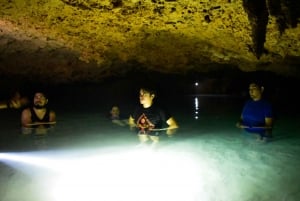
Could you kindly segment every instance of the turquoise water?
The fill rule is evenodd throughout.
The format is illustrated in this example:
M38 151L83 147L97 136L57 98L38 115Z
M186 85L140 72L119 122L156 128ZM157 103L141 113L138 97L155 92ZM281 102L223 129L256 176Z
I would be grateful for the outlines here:
M2 201L38 201L101 200L114 201L118 200L205 201L295 201L300 199L300 175L299 170L300 164L299 109L295 100L287 104L289 99L286 90L273 99L276 107L276 118L274 130L274 140L266 145L253 140L245 140L240 130L234 127L239 117L243 104L247 97L244 93L223 94L219 93L194 93L193 88L175 89L164 88L160 97L160 103L167 106L180 125L176 135L171 139L163 134L160 147L154 151L136 149L138 142L134 132L125 127L113 124L107 116L112 105L116 104L120 106L122 114L126 117L138 102L136 89L133 85L106 84L75 85L51 88L50 105L57 113L57 125L46 137L20 136L20 111L0 110L1 124L1 154L0 192ZM156 190L154 194L149 193L149 189ZM69 184L72 178L78 178ZM65 194L59 191L58 186Z

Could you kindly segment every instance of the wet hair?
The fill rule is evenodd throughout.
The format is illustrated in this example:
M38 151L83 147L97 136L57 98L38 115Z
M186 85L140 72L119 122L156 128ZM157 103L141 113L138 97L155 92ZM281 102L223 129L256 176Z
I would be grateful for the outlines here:
M260 80L253 80L248 83L250 84L252 83L258 86L259 87L264 87L264 83Z
M36 93L42 93L47 99L48 97L48 92L47 94L48 89L47 85L46 85L42 83L37 82L37 83L32 84L32 82L28 89L30 94L30 97L34 98L32 97L34 97Z
M149 94L153 94L156 95L157 91L156 90L153 86L148 85L144 85L139 88L145 91L151 93Z
M260 71L256 71L258 72L254 72L250 73L250 74L247 79L248 80L248 84L254 83L255 84L259 87L266 87L267 81L268 83L269 78L268 74L265 74L267 73Z
M37 91L33 93L33 98L35 95L35 94L39 93L43 94L43 95L47 100L48 98L48 96L46 92L38 90L39 91Z

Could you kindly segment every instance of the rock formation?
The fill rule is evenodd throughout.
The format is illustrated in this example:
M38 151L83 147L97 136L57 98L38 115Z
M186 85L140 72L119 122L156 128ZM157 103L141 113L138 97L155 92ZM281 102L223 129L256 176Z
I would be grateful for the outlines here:
M260 71L268 71L287 76L300 76L300 29L299 25L300 9L300 0L147 0L13 0L0 0L0 76L4 77L9 76L55 82L94 81L117 75L123 75L133 70L180 74L192 71L203 72L238 69L245 72Z

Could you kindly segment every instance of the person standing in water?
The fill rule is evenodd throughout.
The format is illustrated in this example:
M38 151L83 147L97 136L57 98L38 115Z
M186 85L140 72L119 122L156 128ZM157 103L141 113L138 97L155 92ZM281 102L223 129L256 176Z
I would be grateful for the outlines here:
M272 138L273 118L273 112L271 104L267 100L263 98L264 87L258 82L251 82L249 86L249 94L251 99L246 102L244 106L239 120L236 125L239 129L240 128L244 129L247 133L254 134L258 136L258 140L261 140L265 142Z
M32 106L24 109L22 112L21 117L21 121L23 134L31 134L33 130L34 132L35 130L35 134L47 134L47 131L56 124L56 113L52 110L47 107L48 101L48 99L45 93L41 92L36 92L34 95L33 102Z
M151 146L155 146L159 141L161 132L166 124L167 126L166 131L167 135L171 136L175 131L179 127L176 121L168 112L157 105L154 101L156 94L155 90L150 87L141 87L139 93L139 101L141 105L136 108L134 112L130 116L128 122L130 127L138 130L137 134L141 145L145 145L151 139Z
M124 119L121 114L120 109L118 106L115 105L111 108L110 113L110 118L112 122L113 123L120 126L124 126L128 125L128 118Z

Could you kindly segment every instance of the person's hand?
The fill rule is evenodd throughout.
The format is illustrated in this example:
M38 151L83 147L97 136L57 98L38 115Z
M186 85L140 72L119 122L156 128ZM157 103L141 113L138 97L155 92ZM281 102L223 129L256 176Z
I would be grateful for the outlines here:
M20 99L15 100L17 99L13 99L9 101L9 107L11 108L18 109L28 104L28 102L29 102L27 98L24 97Z
M131 116L128 120L128 122L127 122L129 126L130 130L134 130L137 126L135 123L133 118Z
M14 96L11 99L8 104L10 105L7 105L11 108L18 109L28 104L29 102L28 98L26 97L22 97L19 92L16 92Z
M242 126L241 122L237 122L236 125L237 128L243 128L243 124Z

